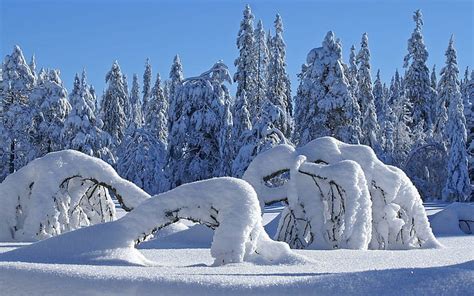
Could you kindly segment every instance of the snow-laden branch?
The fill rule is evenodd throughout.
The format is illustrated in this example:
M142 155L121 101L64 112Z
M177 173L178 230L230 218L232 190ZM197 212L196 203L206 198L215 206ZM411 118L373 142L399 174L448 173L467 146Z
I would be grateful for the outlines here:
M249 184L239 179L223 177L186 184L147 200L119 220L87 227L60 235L5 254L8 260L25 260L29 262L41 262L107 264L113 263L147 265L154 264L145 258L134 247L149 235L168 225L176 222L180 219L188 219L205 225L215 230L211 250L211 254L215 260L214 265L220 265L235 262L250 261L271 264L289 263L302 260L297 255L293 254L287 244L271 240L263 229L258 200L255 192Z
M287 145L280 145L257 156L242 177L256 189L261 205L266 205L279 201L284 201L289 205L283 212L276 238L288 242L292 247L301 248L307 247L322 248L343 248L400 249L420 247L436 247L440 245L433 235L426 216L419 193L404 172L397 168L383 164L368 146L346 144L330 137L325 137L312 141L297 149ZM269 187L264 180L286 170L290 170L290 181L278 187ZM301 155L306 156L306 161L296 166L301 160ZM351 232L348 228L359 229L359 234ZM372 231L365 232L368 222ZM351 237L358 242L349 243ZM347 234L341 233L347 230Z
M125 210L130 210L151 196L132 183L121 178L110 165L101 160L73 150L66 150L49 154L33 161L21 169L7 177L0 185L0 199L2 203L0 210L0 240L37 240L57 235L84 226L115 220L115 209L110 193L114 195Z

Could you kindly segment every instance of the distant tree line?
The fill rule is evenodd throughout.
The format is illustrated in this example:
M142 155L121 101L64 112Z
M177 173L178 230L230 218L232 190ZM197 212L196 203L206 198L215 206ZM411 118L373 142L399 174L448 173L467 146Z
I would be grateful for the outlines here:
M35 56L27 63L19 46L14 47L12 54L6 56L1 67L0 90L0 181L32 160L47 153L64 149L74 149L102 159L113 165L122 176L132 181L151 194L159 193L185 183L217 176L241 176L257 154L279 144L302 145L320 136L333 136L347 143L369 145L384 162L402 168L412 179L425 199L440 199L452 201L472 201L470 180L474 180L474 125L472 101L474 97L474 71L467 70L460 78L453 36L449 41L445 63L440 72L427 67L428 52L424 43L422 14L419 10L414 13L415 28L408 42L408 52L404 59L404 73L395 72L388 85L382 82L379 70L373 81L368 35L363 33L358 51L352 45L348 63L343 62L341 41L332 32L328 32L320 47L312 49L302 67L295 98L291 94L290 78L286 70L286 50L282 18L277 13L273 32L266 32L261 20L254 27L254 16L250 8L246 6L237 36L238 56L235 61L236 71L232 78L226 65L220 60L200 76L185 78L179 55L174 58L168 78L163 81L158 73L153 80L151 63L147 58L142 80L134 73L130 90L125 76L116 60L105 78L107 85L99 101L95 90L87 81L86 72L75 76L72 90L68 93L61 80L59 70L36 69ZM237 92L232 96L226 84L237 82Z

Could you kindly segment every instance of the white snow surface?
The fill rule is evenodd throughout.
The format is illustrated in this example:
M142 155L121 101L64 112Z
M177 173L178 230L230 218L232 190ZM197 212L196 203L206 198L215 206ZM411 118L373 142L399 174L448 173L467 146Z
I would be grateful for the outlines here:
M135 266L112 266L108 265L94 266L82 264L56 264L32 263L5 261L1 256L4 252L29 244L21 243L0 243L0 288L2 295L180 295L315 295L410 295L470 295L474 288L474 254L472 250L474 235L455 235L439 237L440 242L446 247L439 249L416 249L399 251L381 250L296 250L297 253L310 259L305 264L287 265L257 265L249 262L213 267L213 260L208 249L211 245L212 235L207 236L207 244L203 238L197 245L193 240L191 229L172 234L174 243L165 238L143 243L140 252L147 258L154 261L156 265L147 267ZM277 216L282 207L274 207L267 210L262 219L270 224ZM428 214L434 213L447 204L432 204L427 208ZM201 226L196 226L195 238L201 237L205 231L212 232ZM154 244L153 248L147 245Z
M116 197L120 198L123 208L132 209L145 200L151 198L148 194L134 184L121 178L110 165L101 160L73 150L64 150L57 152L49 153L43 157L36 159L16 172L8 176L0 185L0 201L2 205L0 209L0 241L28 241L42 239L84 226L79 223L79 219L74 220L70 214L73 208L79 204L87 188L80 183L89 182L93 184L100 183L105 185L116 193ZM112 201L107 193L103 193L107 196L103 200L110 209L110 219L103 221L96 219L96 223L110 221L116 219ZM72 184L65 183L72 178Z

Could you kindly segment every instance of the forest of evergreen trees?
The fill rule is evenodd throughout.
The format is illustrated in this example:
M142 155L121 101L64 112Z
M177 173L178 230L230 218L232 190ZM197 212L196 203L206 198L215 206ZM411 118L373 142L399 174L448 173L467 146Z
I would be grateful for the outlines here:
M164 79L157 73L154 77L150 61L146 59L143 76L133 75L131 87L118 62L114 62L105 77L108 86L100 96L88 82L86 72L75 76L72 90L66 91L58 70L36 69L35 56L28 64L19 46L15 46L12 53L4 58L0 78L0 181L32 160L47 153L64 149L74 149L102 159L113 165L121 176L130 180L151 194L159 193L185 183L217 176L241 176L254 157L259 153L281 143L298 146L322 136L332 136L347 143L369 145L381 160L404 170L413 181L425 200L436 199L455 201L473 201L470 182L474 179L474 145L471 140L474 127L472 103L474 99L474 71L459 74L454 39L446 40L446 61L439 71L433 66L431 72L427 65L428 52L423 39L423 19L420 11L414 12L414 32L409 36L403 71L395 70L390 83L381 82L379 70L372 80L371 57L368 34L362 34L359 49L352 45L347 64L343 61L341 41L329 31L320 46L310 51L298 77L300 82L293 97L287 71L283 21L277 14L272 30L266 31L261 20L255 24L251 8L246 6L237 36L238 55L235 61L236 71L232 77L227 67L221 60L199 76L185 78L181 61L178 55L174 58L168 78ZM228 84L237 83L236 93L231 95Z

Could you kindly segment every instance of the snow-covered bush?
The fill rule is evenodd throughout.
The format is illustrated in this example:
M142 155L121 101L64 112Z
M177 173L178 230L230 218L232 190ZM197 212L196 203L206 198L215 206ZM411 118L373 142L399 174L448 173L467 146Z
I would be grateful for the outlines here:
M256 193L248 183L242 180L228 177L222 177L186 184L147 200L119 220L87 227L27 246L5 254L8 259L20 258L24 261L39 262L98 264L110 263L148 265L153 263L146 259L134 246L140 243L147 236L180 219L186 219L194 221L214 229L214 235L210 253L215 260L213 265L221 265L234 262L248 261L267 264L275 264L301 262L301 257L293 254L287 244L270 240L262 225L261 211Z
M85 226L115 220L115 208L110 195L113 194L126 210L131 210L143 201L149 198L149 195L132 183L120 178L110 165L101 160L73 150L65 150L58 152L50 153L31 162L26 166L6 178L0 185L0 199L2 206L0 210L0 241L26 241L43 239Z
M276 238L286 241L294 248L319 248L402 249L420 247L435 247L439 245L432 233L418 192L409 179L400 169L383 164L368 146L346 144L330 137L324 137L311 141L306 145L296 149L288 145L277 146L257 156L244 174L243 179L247 181L256 189L262 207L282 200L287 206L282 215ZM269 180L287 171L290 171L290 179L284 184L277 187L268 185ZM301 156L307 157L305 161Z

